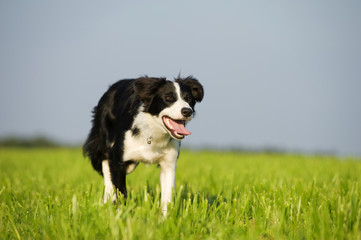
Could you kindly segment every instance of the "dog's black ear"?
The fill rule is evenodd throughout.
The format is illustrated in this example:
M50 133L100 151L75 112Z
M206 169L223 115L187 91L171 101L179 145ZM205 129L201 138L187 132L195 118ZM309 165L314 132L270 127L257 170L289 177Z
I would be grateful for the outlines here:
M180 78L178 75L178 79L177 77L176 82L178 82L190 88L192 95L196 102L201 102L204 96L204 92L203 87L199 82L197 79L193 78L193 76L189 76L185 78Z
M146 76L137 79L134 81L133 86L135 93L144 104L145 108L149 107L151 103L153 98L161 84L165 83L165 78L151 78Z

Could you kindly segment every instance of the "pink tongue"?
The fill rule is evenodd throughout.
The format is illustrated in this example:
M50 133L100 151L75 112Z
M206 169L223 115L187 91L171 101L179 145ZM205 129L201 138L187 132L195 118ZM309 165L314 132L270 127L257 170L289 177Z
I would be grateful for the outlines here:
M170 123L174 129L178 134L185 135L189 135L192 133L190 132L185 128L184 124L180 123L178 123L174 121L171 119L170 118Z

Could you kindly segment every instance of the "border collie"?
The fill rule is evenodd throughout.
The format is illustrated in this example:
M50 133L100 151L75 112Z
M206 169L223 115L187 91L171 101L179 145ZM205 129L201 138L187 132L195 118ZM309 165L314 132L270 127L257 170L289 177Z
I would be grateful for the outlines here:
M115 203L118 191L127 199L126 175L135 170L139 162L150 164L158 164L160 168L161 198L161 207L164 215L167 211L167 204L172 201L172 193L175 183L176 162L178 158L180 149L180 141L186 136L191 134L185 127L186 123L193 118L195 104L202 101L204 94L202 85L196 79L191 76L184 78L177 77L174 82L161 78L154 78L145 76L137 79L129 79L121 80L110 86L94 109L92 125L89 135L83 147L84 154L90 157L93 168L104 177L104 204L111 198Z

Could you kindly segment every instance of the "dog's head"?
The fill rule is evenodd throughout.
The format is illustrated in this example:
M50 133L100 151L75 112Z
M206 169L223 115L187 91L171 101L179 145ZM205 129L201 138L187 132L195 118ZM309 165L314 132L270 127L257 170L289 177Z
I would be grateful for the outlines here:
M186 122L191 120L194 115L194 107L196 103L202 101L204 94L202 85L196 79L191 76L184 78L177 77L174 82L167 80L164 78L153 78L145 77L134 80L134 89L136 94L143 104L143 111L150 114L161 124L165 131L169 133L174 139L179 140L183 139L187 135L191 134L185 127Z

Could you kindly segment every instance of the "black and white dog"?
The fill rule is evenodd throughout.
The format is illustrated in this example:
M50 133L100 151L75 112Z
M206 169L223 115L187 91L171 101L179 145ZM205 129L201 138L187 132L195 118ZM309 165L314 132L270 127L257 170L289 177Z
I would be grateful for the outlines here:
M136 79L129 79L121 80L112 85L102 97L93 111L93 124L87 140L84 145L83 150L85 155L89 156L94 169L103 175L105 188L104 195L104 203L110 197L116 202L117 192L122 193L127 199L126 180L126 175L132 172L140 162L151 164L159 164L160 168L161 198L161 205L163 213L167 213L167 205L172 199L172 191L175 181L176 162L178 158L180 149L180 141L187 135L191 134L185 127L186 122L191 120L194 115L194 107L196 103L202 101L204 94L202 85L193 77L182 78L178 77L173 82L162 78L151 78L146 76Z

